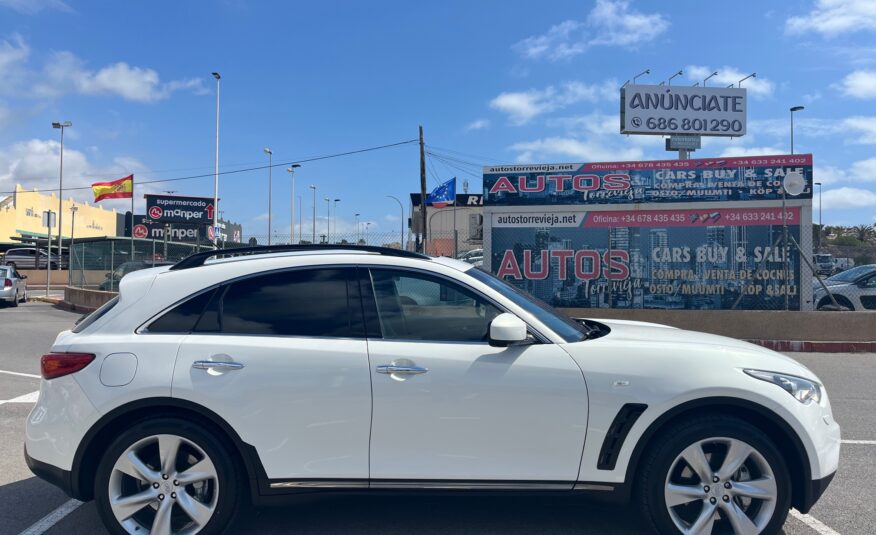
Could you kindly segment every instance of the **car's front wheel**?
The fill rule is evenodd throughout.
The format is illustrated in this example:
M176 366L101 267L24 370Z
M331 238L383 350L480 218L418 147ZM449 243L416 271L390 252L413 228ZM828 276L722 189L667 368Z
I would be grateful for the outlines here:
M231 523L238 501L238 476L224 444L205 429L190 422L169 418L142 421L120 435L108 448L99 466L95 480L95 499L99 513L105 525L112 533L165 535L178 534L205 534L220 533Z
M707 534L711 533L764 534L779 533L790 509L791 491L789 472L781 454L768 436L751 424L733 417L706 417L691 420L668 431L644 459L642 501L647 515L660 533Z

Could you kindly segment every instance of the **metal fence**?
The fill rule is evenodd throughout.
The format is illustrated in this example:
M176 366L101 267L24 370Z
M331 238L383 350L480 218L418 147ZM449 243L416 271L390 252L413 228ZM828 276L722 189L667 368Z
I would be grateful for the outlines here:
M117 291L119 282L124 275L141 269L172 264L196 252L212 248L210 243L194 244L142 239L118 238L107 238L96 240L92 239L74 243L69 252L68 284L73 287L106 291ZM404 235L404 243L400 232L363 232L359 234L332 234L330 243L324 235L317 237L317 244L351 244L372 245L416 251L416 243ZM482 260L481 244L457 238L455 245L457 251L454 255L454 236L450 233L433 235L426 244L428 254L436 256L458 256L478 266ZM218 244L220 248L227 249L270 244L266 236L253 236L241 243L222 242ZM293 243L290 235L272 235L270 245L277 245ZM309 244L313 241L296 236L295 243Z

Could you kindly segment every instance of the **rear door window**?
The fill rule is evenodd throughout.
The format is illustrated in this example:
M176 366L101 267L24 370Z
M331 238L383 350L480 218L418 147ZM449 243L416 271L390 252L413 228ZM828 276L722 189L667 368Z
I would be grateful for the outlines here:
M229 334L332 337L360 337L365 335L362 320L361 303L353 299L347 286L355 282L353 268L325 268L287 271L258 276L231 283L221 302L221 332Z

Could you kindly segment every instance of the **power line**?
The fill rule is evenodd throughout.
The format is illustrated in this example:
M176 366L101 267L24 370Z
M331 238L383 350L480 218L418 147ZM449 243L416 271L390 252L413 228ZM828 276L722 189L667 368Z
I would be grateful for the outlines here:
M227 175L267 169L273 167L283 167L294 164L298 164L329 159L385 149L418 142L418 138L405 141L339 153L289 161L271 165L265 165L235 170L219 172L219 175ZM213 177L214 173L204 174L136 182L137 185L173 182L202 178ZM0 191L0 195L12 195L18 193L39 193L56 192L60 190L56 189L45 189L37 192L29 191L23 191L19 192L13 191ZM64 188L64 191L82 190L90 190L92 186L84 186L82 187L70 187ZM81 175L75 178L88 178ZM110 180L114 178L108 178L104 180Z
M437 149L441 151L453 153L463 156L489 161L493 163L504 164L511 164L511 162L504 160L494 158L481 155L477 155L454 150L450 149L427 144L427 147L433 149Z

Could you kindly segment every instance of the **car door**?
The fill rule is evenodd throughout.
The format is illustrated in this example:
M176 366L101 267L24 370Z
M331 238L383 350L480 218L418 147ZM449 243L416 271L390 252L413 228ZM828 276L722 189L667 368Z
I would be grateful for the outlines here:
M416 486L508 487L515 488L537 487L570 488L577 476L586 432L588 402L583 373L568 354L556 344L538 342L514 347L490 347L487 336L490 320L503 311L478 293L447 278L416 271L373 267L362 281L371 365L373 400L370 461L372 486L408 484Z
M875 274L861 281L858 284L859 297L863 308L869 310L876 310L876 274Z
M212 410L234 428L244 442L254 447L270 480L276 485L338 486L337 480L351 480L350 486L368 486L368 447L371 412L371 388L361 306L353 267L332 268L298 269L261 274L228 283L214 290L191 334L180 345L173 380L173 396L189 400Z

